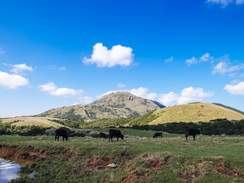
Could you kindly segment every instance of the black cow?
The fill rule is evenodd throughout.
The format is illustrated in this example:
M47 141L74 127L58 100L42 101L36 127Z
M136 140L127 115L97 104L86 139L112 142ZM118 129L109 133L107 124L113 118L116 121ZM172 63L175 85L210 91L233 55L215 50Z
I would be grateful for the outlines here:
M68 141L69 133L69 129L65 128L66 127L62 127L58 129L55 131L55 142L56 140L59 141L59 138L60 136L63 137L63 142L64 140Z
M99 138L104 138L105 139L109 138L109 134L107 133L100 132L99 136L101 137Z
M155 134L154 132L153 138L162 137L162 132L156 132Z
M192 128L188 128L187 130L186 128L185 135L186 141L188 141L188 136L192 136L194 141L195 141L197 135L200 134L200 130Z
M116 139L117 137L117 141L118 141L120 137L123 141L124 137L124 135L122 134L120 130L112 129L110 129L109 132L109 141L113 141L114 136Z

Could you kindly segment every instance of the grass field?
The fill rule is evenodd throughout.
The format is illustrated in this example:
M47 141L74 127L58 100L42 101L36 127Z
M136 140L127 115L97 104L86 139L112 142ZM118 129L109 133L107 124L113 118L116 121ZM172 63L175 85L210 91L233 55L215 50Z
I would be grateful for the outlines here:
M131 135L135 134L141 136L136 138L130 137L123 141L109 143L107 140L90 138L73 138L68 142L55 142L52 137L40 137L0 136L0 157L17 161L23 164L22 174L21 178L13 182L46 182L84 182L88 183L99 182L121 182L125 183L146 182L180 182L215 183L244 182L244 137L220 137L200 136L196 142L192 141L186 142L183 136L169 135L159 139L153 139L149 137L152 132L140 131L123 131ZM37 172L34 178L30 178L26 175L34 170ZM106 166L113 163L117 166L113 168Z

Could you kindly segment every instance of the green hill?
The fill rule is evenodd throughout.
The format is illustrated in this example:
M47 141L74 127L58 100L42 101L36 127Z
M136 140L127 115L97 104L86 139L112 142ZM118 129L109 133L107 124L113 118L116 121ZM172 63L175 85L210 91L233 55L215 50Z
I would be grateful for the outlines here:
M150 121L148 121L148 124L153 125L168 123L175 122L207 122L218 119L237 120L239 120L244 119L244 115L240 112L229 107L226 107L222 105L217 104L203 103L190 103L192 104L178 105L154 111L151 115L150 119L153 119ZM148 115L147 118L149 118Z
M3 124L12 125L10 126L25 127L36 126L44 128L56 128L64 126L60 123L62 123L62 120L54 118L40 117L14 117L12 118L4 118L0 119L0 122Z

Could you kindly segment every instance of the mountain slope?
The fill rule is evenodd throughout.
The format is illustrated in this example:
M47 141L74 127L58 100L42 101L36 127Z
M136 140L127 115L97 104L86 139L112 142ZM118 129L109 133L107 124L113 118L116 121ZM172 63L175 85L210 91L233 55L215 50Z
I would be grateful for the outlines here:
M220 105L204 103L194 103L190 104L180 105L164 108L164 109L157 110L151 114L153 119L149 124L152 125L167 123L174 122L208 122L212 120L221 119L235 120L239 120L244 119L244 115L241 113L235 110Z
M135 96L130 93L126 92L117 92L115 93L111 93L102 97L102 98L90 104L84 106L78 105L64 107L50 110L43 113L37 116L46 117L50 117L66 119L73 120L79 120L83 119L84 120L107 119L111 119L130 118L141 116L146 113L164 107L160 104L154 101L149 100L145 99Z
M7 124L9 124L13 126L22 126L26 127L27 126L37 126L45 128L56 128L64 126L56 121L60 121L59 119L43 117L14 117L12 118L2 118L0 121L0 123Z

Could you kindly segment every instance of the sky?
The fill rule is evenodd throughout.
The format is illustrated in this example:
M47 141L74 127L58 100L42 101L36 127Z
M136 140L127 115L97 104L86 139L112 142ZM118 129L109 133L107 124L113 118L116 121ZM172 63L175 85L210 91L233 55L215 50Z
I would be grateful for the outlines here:
M71 0L67 1L29 0L10 0L0 2L0 102L0 117L37 114L52 108L66 105L83 104L89 103L112 91L128 91L135 95L157 101L167 106L199 101L221 103L244 111L244 0L185 0L181 1L171 0L142 0L138 1L124 0L115 1L111 0Z

